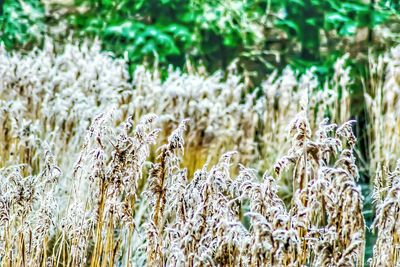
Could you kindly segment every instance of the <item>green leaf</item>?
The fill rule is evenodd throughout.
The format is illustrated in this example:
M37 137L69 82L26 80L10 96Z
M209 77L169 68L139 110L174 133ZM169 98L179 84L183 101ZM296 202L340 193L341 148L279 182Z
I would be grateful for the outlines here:
M155 54L153 53L157 50L156 48L156 44L154 43L155 42L151 40L147 42L146 43L142 48L140 51L142 54L142 55Z
M305 5L304 0L289 0L289 2L288 0L289 4L294 5L292 4L297 5L303 7Z
M310 25L314 26L318 25L317 18L310 18L306 20L306 23Z
M104 8L108 8L112 7L112 6L114 2L113 0L101 0L101 2Z
M176 24L172 24L165 27L163 31L168 33L170 34L176 39L186 44L191 43L191 36L192 36L187 27L180 25Z
M297 34L301 33L300 32L300 29L297 23L291 20L278 20L275 24L276 26L284 29L288 29L293 31Z
M233 35L232 34L224 36L223 43L224 45L229 47L233 47L237 46L238 42L239 43L238 39Z
M343 3L342 5L343 9L347 11L348 12L353 11L358 13L359 12L368 12L370 8L368 5L360 3Z
M374 11L376 12L372 12L371 21L371 25L369 26L373 27L380 24L384 23L389 19L390 15L390 13L389 12L381 11Z
M122 37L128 39L133 39L135 36L135 28L132 22L128 21L125 22L119 25L111 26L105 28L104 33L107 36L113 35L115 36Z
M338 23L341 23L349 21L349 18L339 13L335 13L337 12L333 13L329 13L325 15L325 18L326 22L330 23L334 25L338 25Z
M338 33L343 36L347 36L355 34L357 30L357 23L353 21L346 23L340 29Z
M145 2L145 0L139 0L135 1L134 9L136 10L140 10L143 6Z

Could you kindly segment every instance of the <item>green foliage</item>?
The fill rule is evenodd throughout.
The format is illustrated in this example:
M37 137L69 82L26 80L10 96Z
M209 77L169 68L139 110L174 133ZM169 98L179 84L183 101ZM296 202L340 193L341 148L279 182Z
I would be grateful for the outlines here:
M335 31L341 36L346 36L355 34L357 28L366 27L372 28L386 21L391 13L387 10L381 8L377 9L372 5L360 1L350 0L341 1L337 0L306 0L302 1L296 0L287 0L285 1L277 1L276 5L285 10L285 16L279 20L275 24L283 29L292 36L298 37L300 41L308 34L305 30L310 27L326 31Z
M192 37L187 25L187 18L179 16L186 13L187 6L183 5L183 1L177 0L143 1L112 1L108 0L98 1L80 1L76 3L84 6L87 10L81 14L77 13L72 14L69 19L70 24L80 31L80 34L86 36L89 34L93 36L99 36L103 42L106 50L110 50L121 56L126 50L130 60L136 62L140 61L149 56L156 58L159 62L166 62L168 57L171 57L184 54L186 48L190 46L192 42Z
M392 13L389 9L380 8L372 2L369 4L361 1L351 0L288 0L284 1L274 1L275 9L281 9L283 15L275 21L275 25L286 32L290 40L294 40L294 47L296 42L300 43L301 50L299 54L294 53L287 61L299 69L306 69L312 66L317 66L318 72L323 75L327 74L330 68L337 58L343 55L347 51L340 51L339 47L342 40L356 34L358 29L363 28L373 29L376 26L386 22ZM327 41L327 48L325 54L321 54L321 35L323 35Z
M131 63L140 63L144 60L157 62L163 64L171 64L181 67L185 62L187 57L197 61L201 60L206 65L217 68L224 67L246 47L256 42L256 35L248 26L259 18L263 11L259 4L265 1L227 1L222 4L218 1L159 0L137 1L133 0L111 1L77 0L75 4L83 8L85 12L71 12L68 19L71 26L82 36L92 35L100 37L106 50L110 50L121 56L126 51Z
M46 27L44 9L39 0L5 0L2 10L3 12L0 18L0 27L1 33L0 38L7 48L11 49L14 48L26 48L40 42Z
M262 76L269 69L280 67L290 64L300 71L315 66L321 76L329 75L333 63L350 48L341 45L363 28L372 29L376 26L387 22L391 15L399 13L395 9L398 1L379 1L373 5L357 0L212 0L75 0L74 5L66 7L61 20L66 20L69 29L79 38L100 38L105 50L114 52L118 56L126 55L130 62L131 68L145 61L149 63L158 63L162 66L184 66L188 57L197 64L204 64L209 71L227 67L233 59L238 58L241 66ZM6 0L1 18L1 39L8 48L30 48L40 43L47 28L55 17L45 17L44 7L39 0Z

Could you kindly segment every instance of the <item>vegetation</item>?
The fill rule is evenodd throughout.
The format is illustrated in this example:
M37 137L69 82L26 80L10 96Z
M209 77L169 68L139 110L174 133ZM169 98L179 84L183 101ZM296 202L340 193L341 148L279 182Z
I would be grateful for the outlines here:
M183 68L188 60L201 62L211 71L227 67L233 59L239 59L246 70L266 73L277 67L281 68L289 64L302 71L315 65L321 75L331 74L333 63L347 52L366 54L368 48L373 46L380 50L383 42L387 46L399 41L395 36L386 36L382 39L379 32L383 28L397 31L392 25L399 20L395 1L372 1L368 3L355 0L340 1L336 0L323 1L313 0L300 1L296 0L249 0L245 1L163 0L140 1L128 0L115 1L109 0L43 0L43 4L36 0L13 1L6 0L3 9L2 27L3 31L2 38L7 48L13 48L17 45L30 48L40 40L42 32L62 33L63 37L73 34L80 38L100 38L104 49L120 56L127 55L132 71L135 66L145 61L163 66L172 65ZM53 30L61 25L65 25L62 31ZM258 80L263 79L261 74Z
M280 1L248 0L210 1L156 0L152 1L34 0L5 1L1 6L0 94L0 266L391 266L400 265L399 213L400 201L400 150L397 145L399 137L400 55L397 1Z
M100 52L98 45L66 46L62 53L55 53L53 43L47 42L43 50L32 51L27 55L3 50L0 64L3 77L1 127L1 192L1 259L4 266L25 265L75 266L126 265L196 265L200 263L227 265L257 265L275 266L304 264L347 265L363 266L367 232L356 157L357 143L353 130L356 121L349 121L339 126L329 123L323 116L328 113L334 122L349 119L349 94L343 93L338 104L337 87L349 88L348 69L343 67L344 59L335 64L336 73L323 92L319 90L317 76L310 71L298 79L289 68L282 76L272 75L263 83L262 97L256 97L257 92L243 97L244 85L232 65L226 81L219 74L207 76L197 73L171 72L163 83L157 74L142 67L137 68L131 86L125 62ZM396 158L380 158L378 153L374 159L379 163L374 192L377 214L374 224L378 237L372 260L373 267L398 260L395 219L398 199L396 173L389 171ZM388 155L395 155L396 146L382 146L380 138L371 127L371 147L382 147ZM395 75L382 80L379 88L387 93L396 88ZM397 127L385 129L385 137L396 136ZM388 72L394 72L396 64L381 65ZM371 125L377 125L382 121L371 114ZM380 116L391 116L394 112L387 108Z

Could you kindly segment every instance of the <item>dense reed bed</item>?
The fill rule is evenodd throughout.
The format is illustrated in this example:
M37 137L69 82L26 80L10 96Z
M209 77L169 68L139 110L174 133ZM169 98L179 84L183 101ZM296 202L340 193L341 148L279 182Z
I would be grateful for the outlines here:
M395 49L379 59L371 59L371 78L364 84L372 84L373 91L365 91L369 120L369 173L375 177L373 197L377 213L372 226L377 236L372 259L365 259L366 237L370 226L365 222L359 178L357 138L353 132L358 123L350 118L350 79L345 57L336 62L334 77L322 85L312 69L302 76L287 68L281 73L272 73L258 89L247 88L233 64L227 71L209 75L189 69L186 73L171 70L164 82L157 71L139 66L130 82L125 62L99 50L98 44L67 45L60 50L47 41L44 50L35 50L27 54L0 52L0 222L0 260L2 266L362 266L368 262L373 266L395 266L400 264L398 213L400 201L398 151L388 140L398 138L398 64L400 60Z

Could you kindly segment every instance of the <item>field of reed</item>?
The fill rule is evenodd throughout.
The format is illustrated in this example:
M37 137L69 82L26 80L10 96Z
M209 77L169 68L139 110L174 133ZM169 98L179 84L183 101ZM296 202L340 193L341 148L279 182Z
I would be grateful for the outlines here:
M345 63L348 56L340 58L334 66L335 73L331 79L321 83L313 68L301 76L290 68L270 74L257 89L250 88L233 63L228 69L210 75L200 68L187 67L187 71L170 70L166 79L157 70L140 65L130 79L125 60L101 51L98 43L67 44L60 49L47 39L44 47L27 53L0 51L0 266L289 266L400 266L400 112L400 46L379 57L370 56L371 75L364 80L364 100L367 121L361 125L351 114L352 98L350 70ZM360 186L369 177L367 194Z

